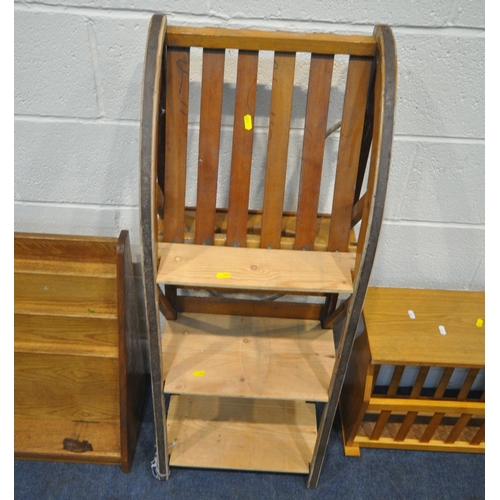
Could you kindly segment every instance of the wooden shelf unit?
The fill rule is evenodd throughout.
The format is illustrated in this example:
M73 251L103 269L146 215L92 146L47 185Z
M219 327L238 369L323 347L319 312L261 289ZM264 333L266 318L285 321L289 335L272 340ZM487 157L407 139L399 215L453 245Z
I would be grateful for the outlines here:
M364 309L365 330L355 343L340 402L345 455L359 456L361 447L480 453L485 452L485 397L484 388L480 381L474 386L485 365L484 292L380 288L369 288ZM377 382L383 365L391 381L383 383ZM388 366L394 367L391 376Z
M382 220L392 146L397 65L394 38L389 26L375 26L373 36L358 36L170 26L162 13L151 17L145 54L141 122L141 234L146 317L148 329L156 447L152 470L157 479L168 480L171 466L256 470L308 474L307 487L317 486L373 263ZM349 55L337 162L324 162L328 123L334 119L330 104L337 54ZM258 139L267 137L267 145L258 144L261 151L267 151L265 165L254 159L254 113L264 105L256 86L258 71L266 51L274 51L273 76L260 86L270 84L269 127L258 124ZM297 52L310 53L306 107L298 106L295 86ZM197 176L188 175L188 123L199 112ZM234 56L237 69L233 116L228 123L222 95L228 97L225 68ZM189 106L193 99L190 75L196 74L194 51L202 49L200 108ZM256 174L264 179L262 203L251 201L251 178ZM289 159L289 144L298 138L301 143L300 176ZM290 134L291 116L298 112L304 120L303 134ZM298 194L295 211L284 211L286 191ZM332 205L319 214L321 190L332 195ZM333 325L342 316L345 320L336 352ZM323 163L336 178L330 185L321 185ZM222 149L221 132L233 139L230 156ZM196 207L185 205L190 193L196 193ZM316 403L324 403L320 418L316 419ZM349 297L339 308L341 293ZM162 332L160 313L167 323Z
M15 281L14 320L14 370L15 374L14 443L15 458L101 463L121 465L123 471L128 472L131 467L145 399L146 380L140 340L136 296L128 232L123 230L118 238L103 238L84 236L14 233L14 275Z

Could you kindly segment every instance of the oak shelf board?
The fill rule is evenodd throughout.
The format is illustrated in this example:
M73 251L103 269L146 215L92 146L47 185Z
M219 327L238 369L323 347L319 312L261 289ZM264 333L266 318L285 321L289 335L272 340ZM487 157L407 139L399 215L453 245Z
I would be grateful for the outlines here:
M167 430L171 466L266 471L292 473L308 473L316 438L317 430L315 408L314 404L303 402L191 396L171 396L167 420Z
M34 312L50 314L87 316L96 315L103 317L117 317L117 289L116 278L52 274L20 273L16 270L14 274L14 298L15 312Z
M94 262L66 261L48 260L19 259L14 259L15 273L47 274L70 275L82 277L84 276L104 278L116 278L116 263Z
M47 342L43 343L39 342L21 341L14 341L14 352L18 353L22 352L26 353L49 354L55 354L77 356L83 356L103 358L114 358L119 359L118 346L114 347L109 347L86 345L78 345L66 344L63 342Z
M370 345L372 362L376 364L398 364L428 366L447 366L475 368L483 368L485 363L485 326L475 326L478 319L484 320L485 316L484 302L485 296L483 292L386 288L369 287L364 307L364 317L369 329ZM440 333L439 326L445 326L446 336ZM415 319L410 318L409 311L413 311Z
M322 329L318 320L289 319L248 316L236 316L184 313L175 321L167 321L162 339L164 386L165 393L185 394L220 395L241 397L317 401L324 402L328 400L328 389L335 359L335 349L332 330Z
M118 319L113 319L96 317L88 312L86 317L77 317L54 315L46 315L26 313L14 313L14 341L15 350L33 349L38 352L46 351L73 354L85 354L118 357Z
M351 252L326 252L304 251L227 247L207 245L191 245L171 243L158 243L158 252L160 260L157 277L157 283L190 287L228 288L258 290L272 290L329 293L351 293L353 289L351 273L354 267L356 255Z
M31 418L16 415L14 423L14 437L15 459L59 460L81 462L90 462L119 465L121 461L120 444L120 423L100 422L71 421L67 419Z

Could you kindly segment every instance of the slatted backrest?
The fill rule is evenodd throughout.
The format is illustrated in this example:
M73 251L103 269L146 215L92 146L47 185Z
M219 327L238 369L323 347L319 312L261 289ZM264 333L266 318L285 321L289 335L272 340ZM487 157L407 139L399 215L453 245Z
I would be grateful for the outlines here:
M349 56L335 177L335 184L327 187L333 192L332 216L325 248L331 251L347 251L350 231L362 212L363 206L358 201L371 142L373 107L375 36L344 36L325 34L305 34L239 30L167 27L161 86L165 112L160 118L159 134L165 134L164 151L158 153L158 181L163 192L163 240L169 242L183 242L186 223L185 216L186 182L190 106L193 97L190 93L190 54L195 46L203 48L197 165L196 208L194 244L215 244L216 208L227 211L226 246L247 246L251 174L263 165L253 165L257 78L261 51L272 51L274 62L271 87L264 172L259 172L263 180L263 201L257 212L260 226L259 246L263 248L281 248L290 141L298 137L291 137L291 121L294 110L294 82L297 53L310 53L309 76L303 126L297 208L291 215L295 226L293 248L300 250L314 250L317 231L318 213L324 158L335 57L341 54ZM223 126L224 72L228 49L237 50L237 68L230 162L230 175L227 207L217 207L218 179L221 160L221 130ZM335 169L334 163L324 168Z

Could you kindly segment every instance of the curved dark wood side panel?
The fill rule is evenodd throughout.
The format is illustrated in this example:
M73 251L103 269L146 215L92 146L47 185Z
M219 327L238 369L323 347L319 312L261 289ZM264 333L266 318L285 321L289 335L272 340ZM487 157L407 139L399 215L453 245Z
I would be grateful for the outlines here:
M145 57L143 79L140 142L140 223L142 250L143 280L147 327L148 332L153 406L156 435L156 462L155 473L159 479L167 479L169 473L166 432L166 415L161 376L161 336L158 311L158 290L156 284L157 246L156 205L154 201L158 155L158 136L161 72L166 26L166 15L154 14L150 22Z
M317 486L331 430L354 341L373 265L383 217L392 147L397 77L397 63L395 41L391 28L382 24L375 27L374 34L377 40L377 69L375 87L375 101L372 150L367 197L364 209L362 226L360 234L354 280L354 291L348 305L346 318L343 327L329 390L329 402L325 405L322 415L308 481L308 487L313 489Z

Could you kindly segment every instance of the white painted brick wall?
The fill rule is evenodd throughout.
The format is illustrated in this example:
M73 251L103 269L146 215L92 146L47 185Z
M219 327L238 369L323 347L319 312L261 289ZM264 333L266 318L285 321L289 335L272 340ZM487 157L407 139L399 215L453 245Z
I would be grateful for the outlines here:
M430 1L364 0L290 2L286 0L249 0L240 3L233 0L24 0L15 3L15 230L22 231L117 235L122 228L130 230L136 261L139 253L138 218L138 143L142 70L148 20L153 12L165 12L171 24L185 24L353 33L371 33L376 23L389 23L395 31L399 61L399 76L396 133L384 226L371 283L377 285L484 290L484 69L484 2L461 0ZM190 126L191 155L196 151L196 122ZM252 188L252 201L261 196L258 178ZM286 202L293 206L293 193ZM323 199L322 203L327 207L331 200Z

